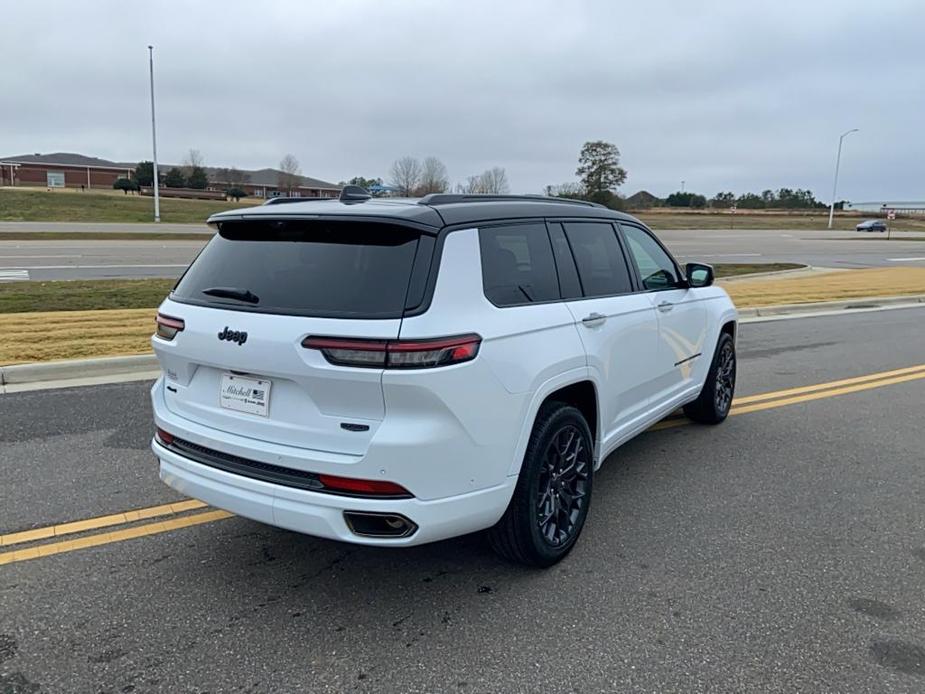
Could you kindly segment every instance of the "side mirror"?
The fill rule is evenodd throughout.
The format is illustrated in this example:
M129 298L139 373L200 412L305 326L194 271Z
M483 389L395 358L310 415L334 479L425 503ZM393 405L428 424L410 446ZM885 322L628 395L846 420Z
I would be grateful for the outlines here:
M714 271L711 265L699 263L688 263L686 266L686 278L689 287L694 288L706 287L711 286L714 282Z

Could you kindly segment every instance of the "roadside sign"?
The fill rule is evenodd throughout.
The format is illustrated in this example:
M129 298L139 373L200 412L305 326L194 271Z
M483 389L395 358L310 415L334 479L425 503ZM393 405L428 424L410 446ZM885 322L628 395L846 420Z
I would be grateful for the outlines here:
M891 209L887 210L887 219L890 220L895 220L896 218L896 213L894 209Z
M730 207L731 213L735 214L737 209L737 206L734 204Z

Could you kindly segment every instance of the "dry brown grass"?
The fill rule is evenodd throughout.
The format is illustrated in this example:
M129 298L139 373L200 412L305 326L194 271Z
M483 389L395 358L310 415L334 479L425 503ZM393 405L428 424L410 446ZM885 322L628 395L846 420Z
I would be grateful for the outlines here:
M28 362L147 353L150 349L150 337L153 332L156 309L133 309L84 311L66 311L0 314L0 365ZM843 271L794 278L742 280L723 284L740 308L770 305L909 294L925 294L925 268L902 267Z
M151 350L149 341L154 329L155 309L128 309L127 310L65 311L9 314L0 315L0 365L28 362L145 353Z
M877 268L834 272L800 277L773 279L738 280L723 285L739 308L785 304L843 300L868 297L916 294L925 294L925 268L899 267L895 268Z

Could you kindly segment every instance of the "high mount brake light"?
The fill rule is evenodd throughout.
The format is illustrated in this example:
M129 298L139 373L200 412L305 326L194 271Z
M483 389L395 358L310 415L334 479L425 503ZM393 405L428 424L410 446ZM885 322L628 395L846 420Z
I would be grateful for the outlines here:
M184 330L185 324L184 320L158 313L156 317L156 335L161 338L167 340L172 340L180 332Z
M477 356L482 338L476 334L417 340L385 340L310 336L303 340L302 347L320 350L328 362L338 365L359 367L401 369L429 368L456 364L471 360Z

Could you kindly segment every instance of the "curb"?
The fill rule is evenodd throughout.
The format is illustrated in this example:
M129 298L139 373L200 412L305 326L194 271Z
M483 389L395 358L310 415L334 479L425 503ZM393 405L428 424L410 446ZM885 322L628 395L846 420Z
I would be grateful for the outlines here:
M30 363L0 367L0 387L40 382L115 376L120 375L147 374L160 368L155 356L152 354L117 357L82 359Z
M35 389L99 383L152 379L160 372L160 366L154 354L115 357L82 359L30 363L0 367L0 393ZM830 315L856 310L860 312L893 307L916 306L925 303L925 294L904 296L864 297L841 301L778 305L738 309L739 319L748 319L819 314Z
M804 265L803 267L784 270L770 271L755 273L750 273L726 277L718 277L715 282L722 284L733 282L747 281L751 279L782 276L799 273L810 275L816 272L821 272L836 271L840 269L836 268L827 268L809 265Z
M925 294L913 295L877 297L861 297L849 300L776 305L761 307L738 309L738 315L743 318L776 316L800 314L809 314L823 312L828 313L832 312L858 310L862 309L867 310L891 306L910 305L925 303Z

